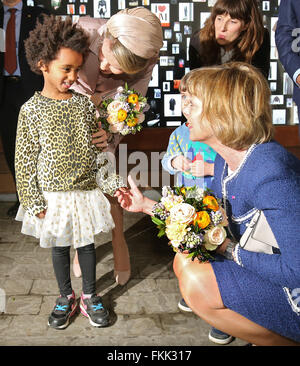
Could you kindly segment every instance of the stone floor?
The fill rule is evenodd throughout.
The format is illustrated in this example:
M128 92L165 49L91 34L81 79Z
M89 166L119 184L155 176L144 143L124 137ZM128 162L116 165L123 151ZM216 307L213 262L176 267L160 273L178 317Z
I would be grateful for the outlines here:
M172 270L173 253L165 240L156 238L157 232L149 217L139 214L125 213L125 233L131 256L132 272L131 280L124 286L116 285L113 279L113 263L110 233L96 236L97 266L97 290L101 295L111 314L111 325L105 328L93 328L81 314L76 314L68 327L61 332L47 327L47 318L53 307L58 291L52 267L50 250L41 248L37 240L20 233L21 224L6 216L6 212L11 202L0 202L0 297L2 294L2 307L0 317L0 346L53 346L58 345L71 346L207 346L216 345L209 341L207 336L210 326L192 313L182 313L177 306L180 295L176 278ZM72 282L76 294L81 295L81 279L75 278L72 273ZM236 339L229 345L234 346L245 345L244 341Z

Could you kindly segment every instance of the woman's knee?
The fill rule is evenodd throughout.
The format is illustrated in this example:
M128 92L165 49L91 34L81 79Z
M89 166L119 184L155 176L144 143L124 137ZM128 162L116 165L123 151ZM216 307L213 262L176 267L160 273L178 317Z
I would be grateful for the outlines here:
M181 292L186 302L190 305L193 310L199 309L205 310L220 309L224 308L224 306L219 290L215 276L211 265L207 263L206 264L202 263L195 262L190 265L184 267L179 277L179 284Z

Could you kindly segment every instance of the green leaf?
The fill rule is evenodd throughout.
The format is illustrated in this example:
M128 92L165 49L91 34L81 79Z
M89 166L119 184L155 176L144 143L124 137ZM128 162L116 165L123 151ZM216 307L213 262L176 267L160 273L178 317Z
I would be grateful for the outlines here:
M165 222L161 220L154 216L151 217L152 221L153 222L157 225L161 225L165 226Z
M163 228L162 227L159 231L158 235L157 235L159 238L165 235L165 229Z

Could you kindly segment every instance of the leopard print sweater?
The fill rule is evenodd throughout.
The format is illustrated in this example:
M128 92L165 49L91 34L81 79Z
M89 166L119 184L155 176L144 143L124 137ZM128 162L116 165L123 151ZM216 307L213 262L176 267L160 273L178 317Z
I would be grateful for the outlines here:
M21 204L30 215L35 215L47 208L42 192L47 191L55 192L59 191L90 190L97 188L96 178L97 170L96 158L99 151L91 142L91 135L98 131L94 104L85 96L73 91L72 98L65 100L59 100L48 98L37 92L20 109L17 132L15 161L17 190ZM100 184L103 191L112 195L112 190L124 186L122 179L115 175L106 182L102 180ZM103 161L101 168L103 170Z

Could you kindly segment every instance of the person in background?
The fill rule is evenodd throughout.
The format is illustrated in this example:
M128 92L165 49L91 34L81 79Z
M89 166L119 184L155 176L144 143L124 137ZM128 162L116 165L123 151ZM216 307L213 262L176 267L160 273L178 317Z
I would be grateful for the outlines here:
M216 154L208 145L198 142L194 142L189 139L188 118L188 112L186 107L189 105L189 101L186 95L182 92L182 112L188 121L175 129L170 136L166 153L162 160L163 169L176 177L176 181L175 185L179 186L183 185L187 187L196 185L202 187L206 187L210 188L213 179L214 171L214 161Z
M281 0L278 19L275 34L275 40L280 60L286 71L294 82L293 97L298 109L298 119L300 123L300 40L299 36L300 22L300 11L299 2L295 0ZM299 137L300 135L300 127L299 129Z
M89 33L91 42L87 59L79 72L77 81L73 85L73 90L89 96L97 107L104 97L116 94L118 87L128 84L129 89L133 89L145 96L152 75L152 71L158 59L159 51L163 44L162 30L160 21L154 14L144 7L139 7L130 9L125 9L112 16L109 20L89 17L80 17L78 24ZM128 248L123 231L123 212L116 200L109 198L111 205L111 212L115 223L115 227L112 232L112 244L114 256L114 274L117 284L124 285L130 277L130 260ZM109 134L108 139L108 151L115 153L121 138L119 134ZM80 276L80 268L77 253L74 258L73 269L75 276ZM98 142L96 136L94 141Z
M31 71L25 56L24 40L29 37L29 32L35 27L37 19L40 19L43 13L48 14L48 11L38 6L27 6L26 1L18 0L2 0L3 6L0 6L0 29L2 28L6 36L5 43L5 50L0 52L0 112L1 116L0 127L0 131L5 158L9 169L15 182L15 169L14 165L15 151L15 144L18 116L20 108L37 90L41 90L43 86L43 80L42 76L36 74ZM19 208L19 200L17 194L17 201L8 210L7 215L14 218Z
M257 0L218 0L213 7L210 17L207 19L203 28L194 32L192 36L189 49L190 67L192 69L198 68L204 66L210 66L225 63L231 61L240 61L249 63L256 67L268 78L270 63L270 38L269 31L263 25L263 20L257 4Z

